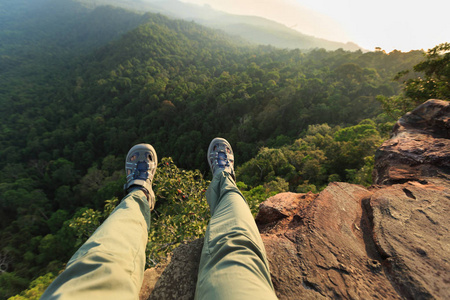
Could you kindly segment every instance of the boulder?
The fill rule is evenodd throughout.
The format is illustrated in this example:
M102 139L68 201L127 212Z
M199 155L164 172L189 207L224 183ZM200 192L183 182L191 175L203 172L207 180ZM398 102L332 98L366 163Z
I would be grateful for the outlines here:
M140 300L149 299L176 299L183 300L194 299L196 283L201 251L203 244L203 239L198 239L188 243L184 243L175 249L171 257L162 266L146 270L144 274L144 281L140 296Z
M396 124L393 130L391 139L387 141L376 151L375 158L374 183L384 185L406 182L411 180L416 181L424 177L442 177L450 180L450 104L448 101L436 100L429 100L412 111L403 116Z

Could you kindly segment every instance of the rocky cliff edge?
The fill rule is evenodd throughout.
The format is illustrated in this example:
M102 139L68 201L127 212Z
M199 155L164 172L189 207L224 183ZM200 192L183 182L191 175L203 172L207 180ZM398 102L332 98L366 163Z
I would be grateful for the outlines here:
M374 174L374 186L368 188L346 183L332 183L319 194L282 193L268 199L261 204L256 220L266 247L273 282L279 299L318 299L333 298L356 299L450 299L450 103L440 100L430 100L400 119L394 128L391 139L385 142L377 151ZM193 299L202 239L179 246L167 264L146 270L140 299Z

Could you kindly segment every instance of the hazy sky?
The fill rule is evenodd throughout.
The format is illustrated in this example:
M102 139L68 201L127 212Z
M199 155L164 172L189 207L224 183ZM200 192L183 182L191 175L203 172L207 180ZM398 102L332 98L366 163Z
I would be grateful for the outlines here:
M187 2L199 4L207 4L216 9L232 13L261 16L284 24L303 33L332 40L344 42L353 41L365 49L372 50L377 46L389 52L395 49L406 51L414 49L427 49L444 42L450 42L450 23L448 15L450 4L450 0L337 0L181 0Z

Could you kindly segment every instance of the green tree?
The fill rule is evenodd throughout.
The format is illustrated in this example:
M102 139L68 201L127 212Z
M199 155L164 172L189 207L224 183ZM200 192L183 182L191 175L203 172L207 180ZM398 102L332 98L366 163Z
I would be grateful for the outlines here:
M423 73L423 77L421 76L415 79L409 79L405 84L405 93L406 97L410 98L416 106L429 99L437 99L450 100L450 43L443 43L427 51L425 58L425 60L413 67L414 71Z
M19 291L25 289L29 281L25 278L18 276L16 273L12 272L3 272L1 273L0 274L0 298L5 299L6 299L12 296Z
M411 70L405 70L398 73L395 77L396 80L403 80L404 90L404 94L388 97L380 95L376 98L381 104L385 113L389 115L392 119L396 120L407 112L413 109L424 102L430 99L435 99L450 100L450 43L444 43L438 45L433 48L428 50L423 60L419 63L414 65L412 69L415 73L411 76Z
M40 298L46 289L51 283L55 279L55 275L52 273L48 273L44 275L37 278L30 283L29 287L18 295L8 298L8 300L36 300L40 299Z

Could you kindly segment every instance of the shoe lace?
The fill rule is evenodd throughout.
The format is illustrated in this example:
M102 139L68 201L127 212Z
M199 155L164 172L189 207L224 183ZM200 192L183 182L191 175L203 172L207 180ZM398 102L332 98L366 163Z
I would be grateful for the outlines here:
M223 168L228 167L230 166L229 159L228 161L226 153L222 152L220 152L219 151L217 161L218 159L218 164L219 168Z
M136 179L147 180L149 176L148 170L149 168L149 164L145 161L141 161L137 163L133 176L133 179Z

